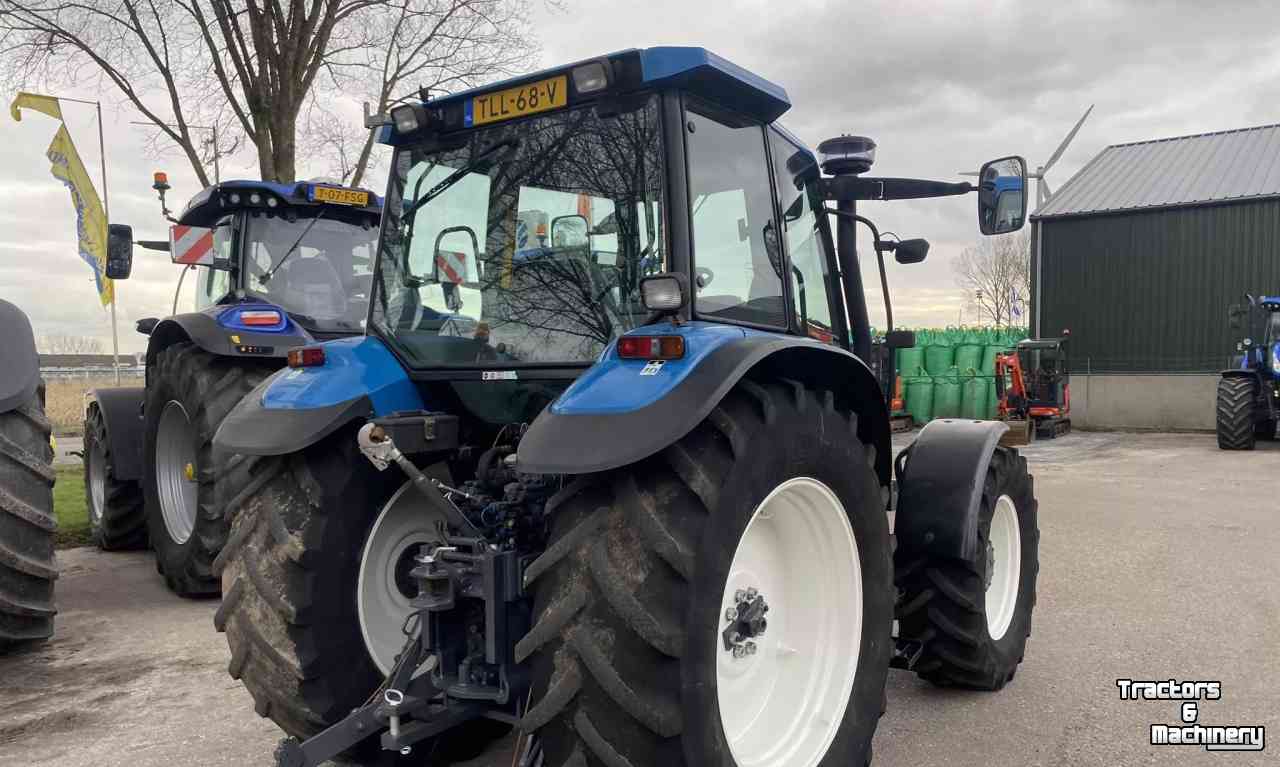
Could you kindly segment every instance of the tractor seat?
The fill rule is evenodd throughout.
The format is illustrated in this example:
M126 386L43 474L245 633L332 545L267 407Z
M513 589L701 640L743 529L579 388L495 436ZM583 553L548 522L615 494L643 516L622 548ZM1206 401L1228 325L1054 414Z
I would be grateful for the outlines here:
M340 319L345 315L347 306L346 294L340 276L330 263L324 258L305 258L292 261L285 270L283 301L289 310L318 319Z

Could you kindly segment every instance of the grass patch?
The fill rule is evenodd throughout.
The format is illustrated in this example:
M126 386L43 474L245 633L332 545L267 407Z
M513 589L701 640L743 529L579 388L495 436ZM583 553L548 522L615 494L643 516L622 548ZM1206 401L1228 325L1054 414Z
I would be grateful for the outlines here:
M54 489L54 509L57 522L57 530L55 534L55 544L57 548L66 548L91 544L92 540L83 479L83 467L77 466L58 469L56 483Z

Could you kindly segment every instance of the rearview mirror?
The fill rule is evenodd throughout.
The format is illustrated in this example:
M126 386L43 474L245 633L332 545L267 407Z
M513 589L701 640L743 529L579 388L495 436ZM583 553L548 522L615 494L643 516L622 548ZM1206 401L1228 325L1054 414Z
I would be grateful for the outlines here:
M929 242L924 239L910 239L897 242L895 250L895 260L900 264L912 264L919 263L925 260L930 246Z
M913 331L905 330L897 330L886 333L885 340L885 346L891 349L911 348L916 345L915 335Z
M550 233L552 247L583 247L589 243L590 226L585 216L574 214L554 217L551 222Z
M107 258L105 270L107 279L119 280L128 279L131 273L133 239L131 226L122 224L109 224L108 229Z
M980 229L984 235L1003 234L1019 230L1023 225L1026 215L1026 164L1024 158L1011 156L991 161L983 165L979 175L978 194L978 214Z

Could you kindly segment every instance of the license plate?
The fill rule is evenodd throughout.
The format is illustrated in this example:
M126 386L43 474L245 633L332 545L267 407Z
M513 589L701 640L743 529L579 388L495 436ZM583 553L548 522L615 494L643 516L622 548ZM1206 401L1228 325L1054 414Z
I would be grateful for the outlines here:
M367 206L369 201L369 192L340 188L322 187L316 186L313 191L313 201L356 206Z
M567 103L567 77L562 75L521 86L474 97L467 103L465 121L468 127L487 124L564 107Z

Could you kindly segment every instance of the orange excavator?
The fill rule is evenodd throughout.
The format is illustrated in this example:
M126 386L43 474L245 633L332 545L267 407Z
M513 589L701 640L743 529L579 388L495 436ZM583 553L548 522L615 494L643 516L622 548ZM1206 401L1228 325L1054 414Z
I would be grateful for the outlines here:
M1027 339L1019 342L1011 352L997 355L995 380L998 418L1008 424L1009 430L1001 439L1002 445L1026 445L1036 437L1052 439L1070 432L1070 384L1067 351L1068 332L1058 338Z

